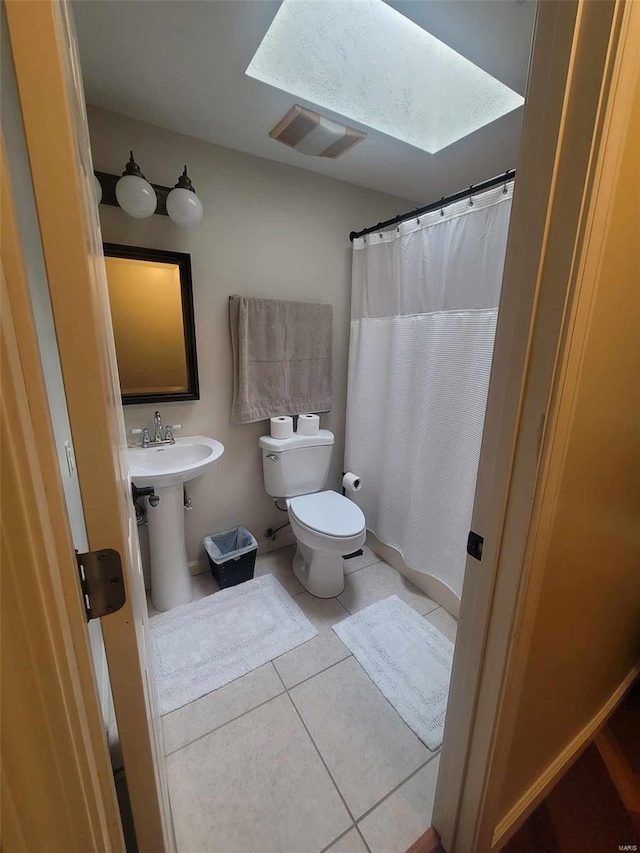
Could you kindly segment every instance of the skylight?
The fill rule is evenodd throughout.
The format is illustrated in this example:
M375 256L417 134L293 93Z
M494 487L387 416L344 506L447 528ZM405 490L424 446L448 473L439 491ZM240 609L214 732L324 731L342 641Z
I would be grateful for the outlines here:
M380 0L284 0L245 73L249 76L428 152L435 153L522 105L522 97L426 31Z

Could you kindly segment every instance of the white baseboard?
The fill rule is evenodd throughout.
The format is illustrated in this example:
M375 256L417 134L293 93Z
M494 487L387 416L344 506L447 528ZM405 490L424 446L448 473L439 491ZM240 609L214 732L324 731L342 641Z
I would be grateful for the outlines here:
M492 853L501 849L542 801L594 738L599 730L615 710L640 673L640 663L630 671L630 672L599 711L562 751L528 790L499 822L494 831L491 849Z
M210 570L207 562L206 557L202 557L201 559L197 559L192 561L189 561L188 565L191 576L195 576Z

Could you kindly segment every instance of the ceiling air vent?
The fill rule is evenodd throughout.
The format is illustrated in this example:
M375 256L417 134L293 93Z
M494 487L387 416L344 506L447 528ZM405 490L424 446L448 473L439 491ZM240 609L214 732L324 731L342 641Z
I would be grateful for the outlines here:
M324 157L334 159L342 154L366 137L366 133L340 124L296 104L269 133L270 137L306 155Z

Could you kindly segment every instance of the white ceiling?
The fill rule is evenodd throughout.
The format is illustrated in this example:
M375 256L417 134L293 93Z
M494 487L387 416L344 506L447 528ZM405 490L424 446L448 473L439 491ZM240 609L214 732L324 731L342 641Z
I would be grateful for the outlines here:
M280 6L275 0L109 0L78 0L73 4L88 103L197 138L424 203L509 169L516 164L522 109L515 110L433 155L323 109L322 113L367 131L368 137L337 160L308 157L269 138L268 132L295 102L315 106L244 75L246 69ZM389 4L521 95L525 90L535 6L532 0L400 0Z

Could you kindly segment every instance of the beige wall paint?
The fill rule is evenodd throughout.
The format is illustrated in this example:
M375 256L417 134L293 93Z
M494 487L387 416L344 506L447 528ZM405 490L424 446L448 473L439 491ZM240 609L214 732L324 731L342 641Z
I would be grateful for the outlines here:
M640 434L640 238L640 159L640 88L637 93L613 205L613 213L587 336L558 500L552 522L550 542L501 800L500 816L504 817L568 745L599 712L640 659L640 454L637 447Z
M120 174L132 148L142 171L151 182L173 186L185 163L206 211L200 227L190 231L179 228L163 215L137 221L116 208L100 205L104 241L191 253L201 399L197 402L124 407L127 428L148 425L157 407L167 423L183 423L183 434L207 434L223 442L226 452L209 473L188 485L194 508L186 516L188 557L191 561L201 558L201 540L207 534L241 524L251 530L265 550L292 540L283 536L273 545L262 537L264 529L287 519L264 492L258 438L267 431L266 422L249 425L231 425L231 353L228 326L228 296L235 293L266 298L316 300L334 305L334 403L331 412L321 417L322 426L335 432L336 440L329 487L338 488L342 469L346 394L351 265L349 232L413 207L408 201L180 135L106 111L89 108L89 121L95 169Z

